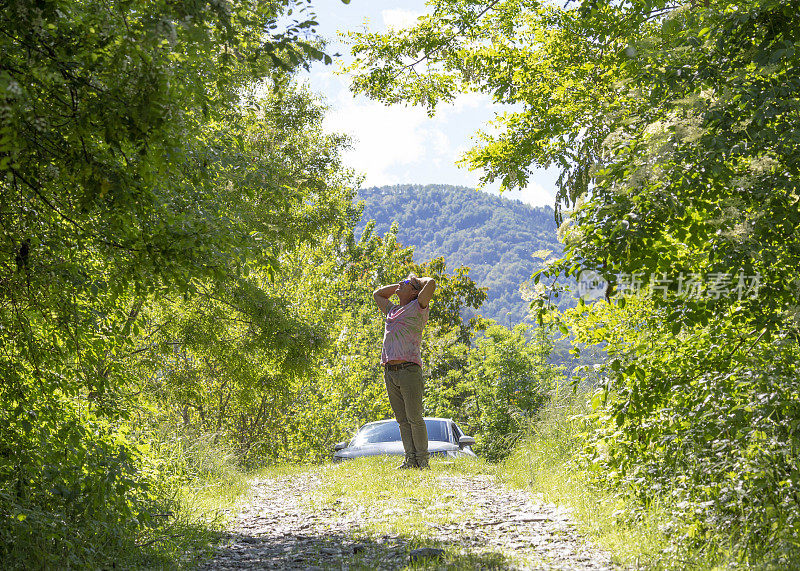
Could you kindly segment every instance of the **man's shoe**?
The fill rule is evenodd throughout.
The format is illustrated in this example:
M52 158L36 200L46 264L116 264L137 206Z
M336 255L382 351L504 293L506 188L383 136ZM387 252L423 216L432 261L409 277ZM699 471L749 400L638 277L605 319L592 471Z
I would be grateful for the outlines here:
M430 469L429 463L428 459L421 460L417 459L415 463L415 467L417 468L424 469Z
M408 458L406 458L402 464L397 467L397 469L408 469L417 468L418 466L416 460Z

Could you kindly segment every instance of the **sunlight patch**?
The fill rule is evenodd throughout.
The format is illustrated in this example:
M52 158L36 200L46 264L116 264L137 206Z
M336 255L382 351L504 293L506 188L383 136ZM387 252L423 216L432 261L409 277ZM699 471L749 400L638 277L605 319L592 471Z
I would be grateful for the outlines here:
M417 24L417 19L424 14L420 12L400 9L388 9L381 12L384 25L390 30L395 30L407 28L410 28Z

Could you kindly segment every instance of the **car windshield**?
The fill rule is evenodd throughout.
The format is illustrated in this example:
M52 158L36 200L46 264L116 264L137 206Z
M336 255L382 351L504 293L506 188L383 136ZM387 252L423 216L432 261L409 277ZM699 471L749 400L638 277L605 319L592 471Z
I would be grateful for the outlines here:
M354 446L360 446L385 442L401 441L399 426L396 421L390 421L381 423L366 425L357 433L351 445ZM426 424L429 441L441 441L448 442L447 422L440 420L425 420Z

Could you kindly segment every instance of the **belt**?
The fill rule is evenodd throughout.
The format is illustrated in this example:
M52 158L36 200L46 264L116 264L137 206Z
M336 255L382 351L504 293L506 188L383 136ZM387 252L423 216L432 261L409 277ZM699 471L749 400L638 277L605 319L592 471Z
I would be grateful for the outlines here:
M402 363L395 364L391 364L387 363L385 366L387 370L394 371L400 370L418 364L416 363L407 361Z

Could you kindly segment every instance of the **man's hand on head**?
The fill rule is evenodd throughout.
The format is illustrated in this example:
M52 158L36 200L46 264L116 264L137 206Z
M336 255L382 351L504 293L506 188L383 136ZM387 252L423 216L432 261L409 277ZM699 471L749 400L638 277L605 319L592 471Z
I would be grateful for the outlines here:
M432 298L437 285L433 277L425 277L423 278L418 278L418 280L422 286L417 297L419 305L423 309L428 307Z
M390 305L389 299L395 292L398 286L392 284L381 287L373 292L373 299L384 314L386 314Z

